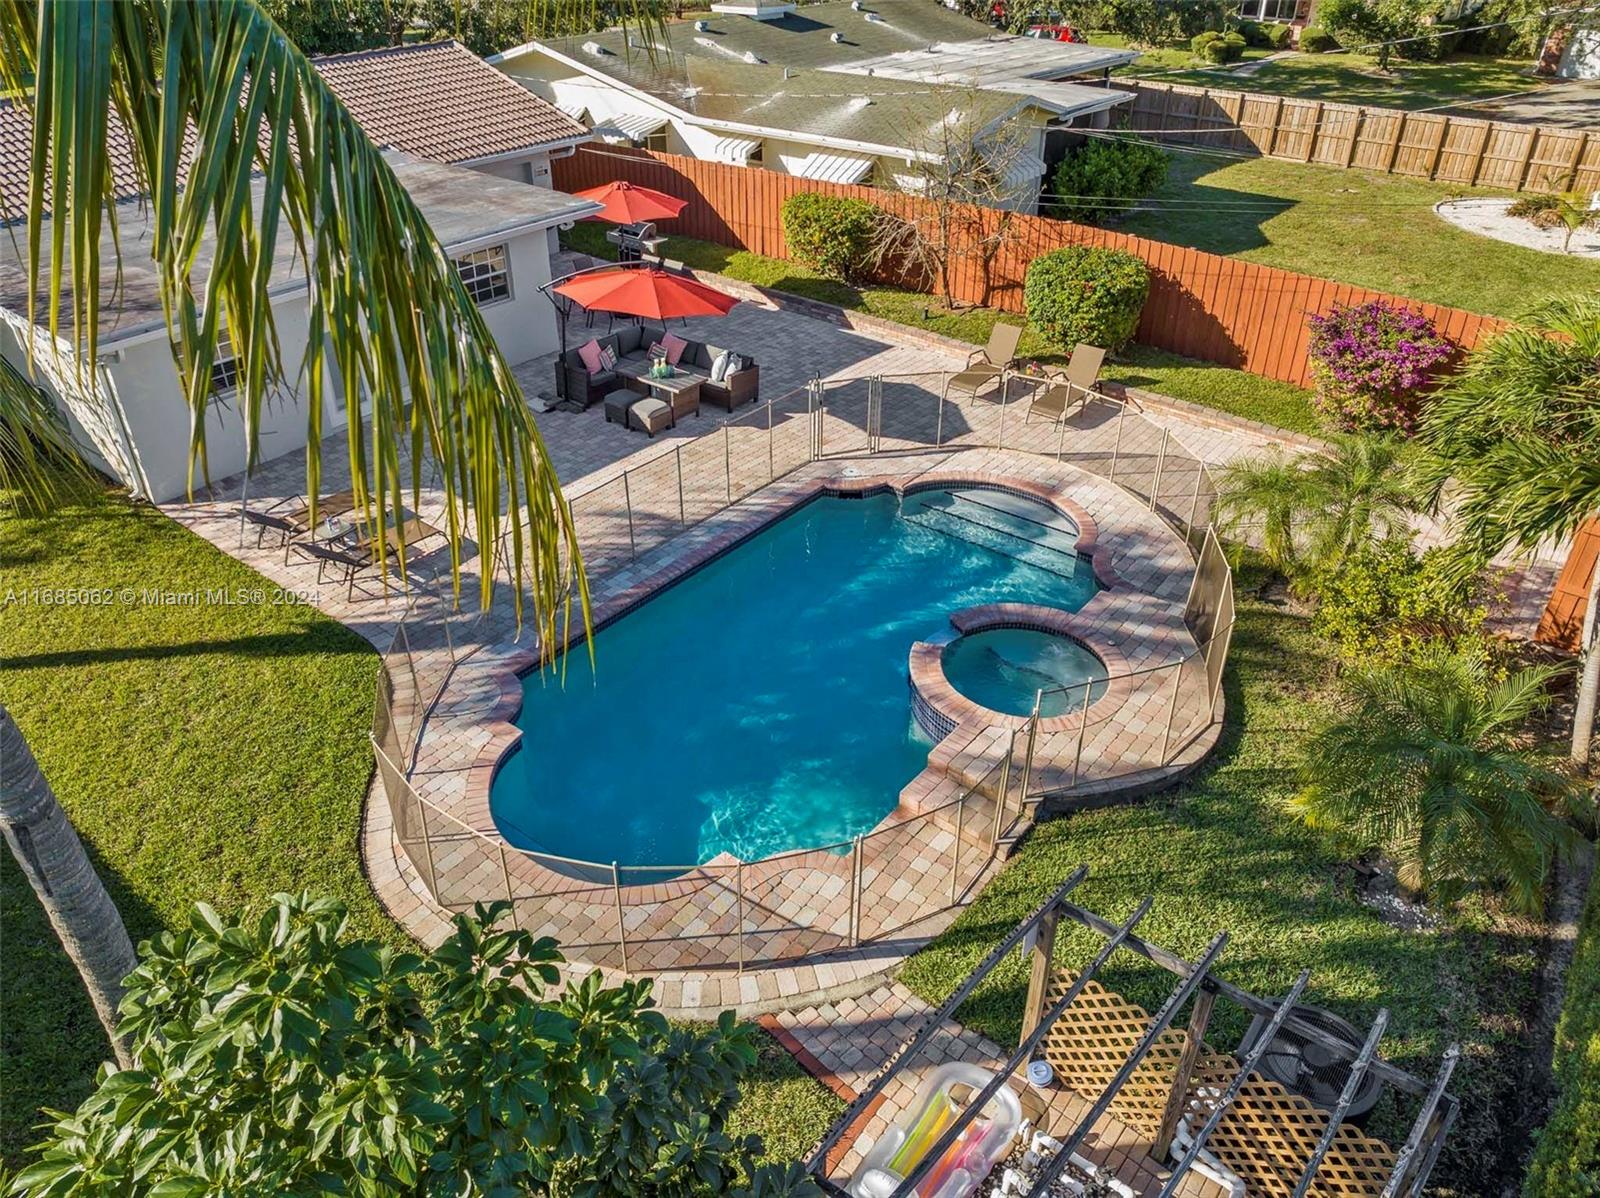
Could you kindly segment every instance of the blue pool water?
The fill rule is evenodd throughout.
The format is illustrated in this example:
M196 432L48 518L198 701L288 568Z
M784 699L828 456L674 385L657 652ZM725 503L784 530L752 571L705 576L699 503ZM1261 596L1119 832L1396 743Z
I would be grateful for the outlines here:
M1041 716L1056 716L1082 707L1086 685L1091 704L1107 690L1107 671L1101 659L1071 637L1028 629L996 628L961 636L945 647L941 662L948 683L964 696L989 709L1016 715L1029 715L1037 697Z
M912 720L906 675L912 642L949 636L948 614L976 604L1015 600L1078 610L1097 590L1090 563L1075 553L1076 528L1051 508L1001 491L929 490L901 498L887 493L860 499L822 497L798 509L596 634L594 672L582 650L571 653L565 683L551 670L524 678L523 739L493 780L490 805L501 832L515 845L589 861L678 865L698 864L725 850L747 861L793 849L834 844L870 830L897 802L899 792L925 764L929 745Z

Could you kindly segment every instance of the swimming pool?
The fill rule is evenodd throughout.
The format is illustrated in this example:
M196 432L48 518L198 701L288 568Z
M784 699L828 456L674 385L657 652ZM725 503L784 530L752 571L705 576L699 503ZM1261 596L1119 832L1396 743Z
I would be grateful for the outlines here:
M726 851L749 861L787 850L834 844L870 830L894 807L900 791L925 765L930 744L916 728L909 709L906 660L912 642L947 637L949 614L964 607L1009 600L1079 610L1098 589L1089 560L1077 555L1074 523L1038 501L995 490L946 488L857 498L824 496L807 503L596 633L594 672L582 650L572 653L564 686L553 671L533 672L523 679L522 740L494 776L490 810L503 836L520 847L601 863L692 865Z

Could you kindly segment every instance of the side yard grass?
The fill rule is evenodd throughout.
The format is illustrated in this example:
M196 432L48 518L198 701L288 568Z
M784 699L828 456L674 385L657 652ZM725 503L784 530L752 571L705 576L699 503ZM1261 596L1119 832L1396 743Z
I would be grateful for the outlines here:
M356 932L403 944L406 934L381 910L362 873L358 843L361 807L373 763L367 739L379 659L368 642L312 607L250 601L267 580L153 509L111 495L40 519L0 519L0 698L17 721L137 942L183 922L193 901L204 898L226 913L280 891L313 890L346 903ZM72 1110L88 1093L107 1046L80 982L19 867L0 846L0 1167L22 1165L44 1108ZM732 1122L738 1134L760 1134L774 1159L794 1159L819 1137L843 1105L763 1033L760 1063L745 1085ZM235 602L179 602L210 591ZM110 597L106 604L82 602L90 591Z
M1179 151L1174 147L1168 180L1144 208L1113 225L1120 231L1470 311L1516 319L1547 295L1600 287L1600 261L1533 250L1469 233L1443 221L1432 205L1465 189L1396 176L1257 158L1235 159Z
M671 236L668 253L692 268L721 274L747 283L808 298L975 345L985 344L996 322L1023 324L1022 317L985 308L950 310L926 294L888 287L856 287L823 277L798 264L687 237ZM1116 361L1107 361L1102 377L1298 432L1316 434L1321 427L1309 391L1238 370L1200 361L1146 346L1130 345ZM603 258L615 258L615 248L604 240L603 227L581 223L563 236L571 248ZM1064 362L1065 356L1028 328L1018 351L1023 358L1052 363Z
M941 1001L1002 936L1080 863L1091 869L1077 901L1119 920L1147 893L1157 900L1140 933L1194 959L1219 929L1232 934L1217 972L1260 995L1283 994L1302 967L1312 969L1307 999L1364 1026L1382 1005L1393 1013L1384 1055L1422 1075L1431 1075L1449 1041L1461 1041L1465 1055L1451 1088L1465 1103L1435 1184L1462 1193L1499 1193L1498 1178L1515 1178L1523 1143L1516 1097L1521 1041L1534 992L1538 929L1500 925L1485 908L1467 907L1431 930L1401 931L1359 900L1338 848L1285 814L1281 804L1293 791L1297 743L1325 713L1333 674L1332 657L1301 615L1248 595L1259 579L1249 567L1240 573L1241 603L1227 682L1227 724L1222 745L1205 772L1173 791L1139 803L1047 821L1038 826L1008 866L946 932L909 961L900 977L928 1001ZM1014 953L964 1005L958 1017L1005 1043L1016 1043L1027 982L1025 962ZM1124 952L1100 976L1108 986L1153 1012L1173 985L1171 976ZM1208 1040L1231 1050L1245 1031L1246 1021L1226 1003L1217 1006ZM1081 931L1058 942L1062 961L1082 965L1100 944ZM1398 1144L1409 1122L1383 1109L1373 1131Z

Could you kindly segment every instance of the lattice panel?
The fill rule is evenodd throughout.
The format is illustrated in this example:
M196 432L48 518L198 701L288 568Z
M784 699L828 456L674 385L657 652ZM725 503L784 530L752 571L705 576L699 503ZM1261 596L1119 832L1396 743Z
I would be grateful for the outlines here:
M1268 1198L1288 1198L1326 1126L1327 1113L1276 1083L1252 1073L1208 1140L1205 1147L1245 1181L1248 1192ZM1150 1026L1150 1014L1092 980L1046 1035L1042 1047L1062 1083L1093 1100L1109 1083ZM1346 1123L1333 1141L1310 1192L1318 1198L1377 1198L1391 1172L1397 1155L1389 1145ZM1110 1110L1121 1122L1155 1137L1185 1041L1183 1032L1167 1029L1112 1102ZM1221 1095L1238 1071L1238 1061L1207 1046L1202 1050L1192 1075L1189 1097L1189 1126L1196 1128L1210 1115L1209 1101ZM1047 996L1047 1006L1059 1000L1074 979L1073 973L1058 972Z

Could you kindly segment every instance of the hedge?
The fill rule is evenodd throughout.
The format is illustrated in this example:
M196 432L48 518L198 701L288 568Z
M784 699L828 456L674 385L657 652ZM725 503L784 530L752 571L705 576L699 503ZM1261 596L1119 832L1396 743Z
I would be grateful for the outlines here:
M1171 157L1157 146L1131 139L1092 139L1065 157L1057 167L1051 181L1052 195L1049 206L1051 214L1062 219L1080 221L1097 221L1126 213L1135 202L1151 194L1166 181Z
M1059 249L1035 258L1026 270L1024 297L1027 316L1045 339L1067 350L1081 342L1099 346L1113 353L1132 339L1149 292L1149 269L1142 259L1123 251L1096 247L1075 246Z
M1590 1198L1600 1192L1600 886L1592 883L1577 944L1566 978L1567 990L1555 1037L1553 1077L1559 1094L1553 1115L1540 1133L1523 1188L1524 1198Z
M786 200L781 207L781 220L790 254L794 259L828 277L850 282L858 281L867 277L878 210L863 200L815 193L798 193Z

